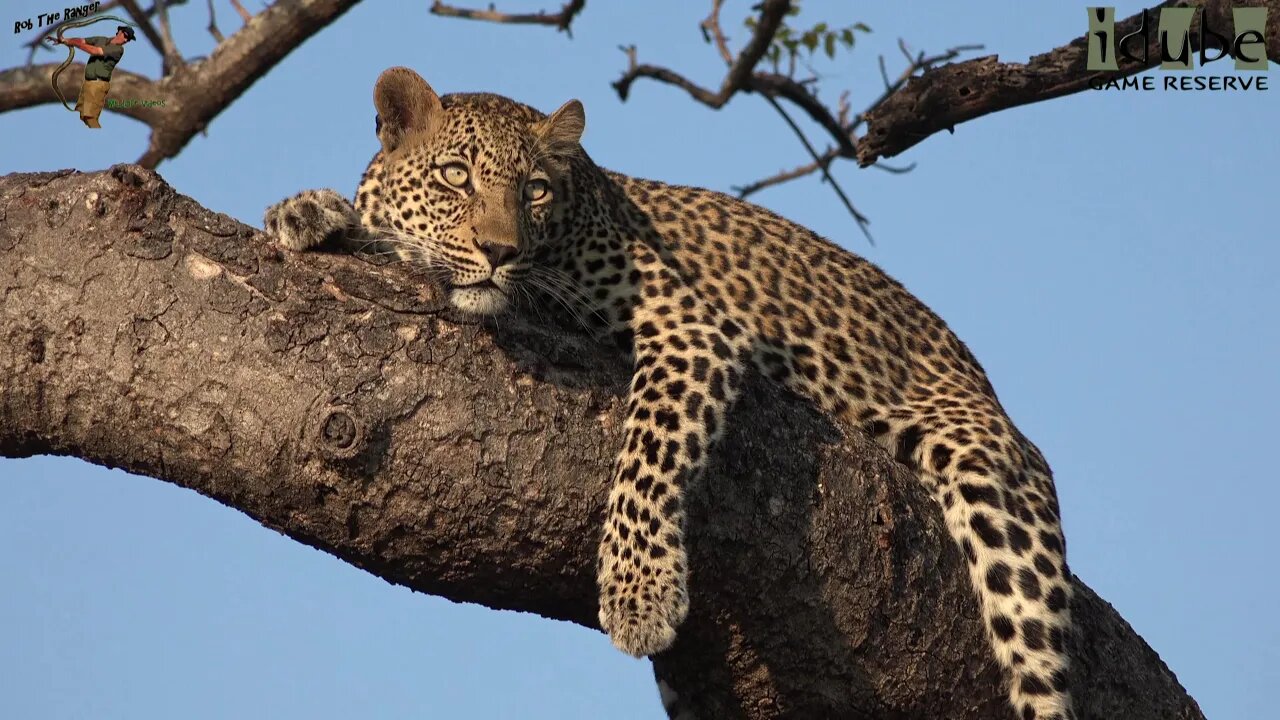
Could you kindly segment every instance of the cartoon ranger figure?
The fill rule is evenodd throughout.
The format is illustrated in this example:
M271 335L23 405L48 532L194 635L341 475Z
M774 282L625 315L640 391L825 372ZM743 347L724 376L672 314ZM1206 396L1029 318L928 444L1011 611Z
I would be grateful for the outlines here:
M90 55L85 70L85 80L81 88L75 109L79 111L81 119L89 128L101 128L98 119L106 101L112 72L124 53L124 45L136 37L133 28L121 24L113 37L99 36L84 38L60 38L61 44L82 50Z

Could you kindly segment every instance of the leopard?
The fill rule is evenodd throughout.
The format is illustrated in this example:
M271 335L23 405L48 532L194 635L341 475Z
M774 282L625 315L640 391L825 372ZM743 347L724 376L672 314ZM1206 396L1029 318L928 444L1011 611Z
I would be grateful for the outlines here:
M803 398L842 429L867 433L916 475L940 508L948 533L959 547L1013 711L1024 720L1074 720L1069 677L1072 586L1055 484L1044 456L1011 422L978 360L938 315L872 262L769 210L720 192L632 177L597 166L584 149L585 111L581 101L570 100L549 115L507 97L486 93L437 94L417 71L397 66L382 72L373 88L378 148L350 201L333 189L307 190L267 208L264 227L283 247L301 251L332 243L362 246L371 242L426 274L456 311L482 318L550 306L625 352L632 366L620 449L613 470L597 552L598 622L617 648L639 658L668 650L689 610L686 506L691 488L704 473L748 373L755 373Z

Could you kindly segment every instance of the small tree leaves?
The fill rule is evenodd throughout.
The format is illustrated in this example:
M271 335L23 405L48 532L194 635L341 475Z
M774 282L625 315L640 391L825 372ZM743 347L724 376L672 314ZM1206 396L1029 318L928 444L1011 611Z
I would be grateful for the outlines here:
M819 49L830 59L834 59L842 48L846 50L852 49L856 43L856 33L871 33L870 27L859 21L843 27L832 27L828 22L822 21L805 30L796 29L784 21L776 33L765 56L777 68L784 60L793 66L799 60L812 58ZM754 32L757 24L756 18L752 16L744 20L744 25ZM799 12L798 6L793 6L787 13L788 17L795 17Z

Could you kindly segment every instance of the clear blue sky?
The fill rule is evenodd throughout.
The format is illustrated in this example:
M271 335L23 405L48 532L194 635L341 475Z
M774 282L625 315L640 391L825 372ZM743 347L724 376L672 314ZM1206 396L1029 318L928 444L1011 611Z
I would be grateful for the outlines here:
M1279 251L1274 224L1279 87L1264 95L1092 92L982 118L924 142L893 163L919 163L904 177L842 165L837 174L858 206L872 217L878 247L870 249L828 189L811 178L764 193L757 200L881 264L942 315L983 361L1008 411L1055 467L1074 571L1116 607L1161 656L1214 720L1271 717L1280 676L1280 623L1276 618L1277 409L1280 405ZM0 718L450 717L656 718L662 715L647 663L623 657L598 632L526 615L455 604L390 585L184 489L67 459L0 460ZM160 171L169 182L205 205L258 227L264 206L303 188L332 186L349 194L376 145L370 87L380 70L399 63L417 68L440 92L488 89L549 110L576 96L587 108L586 147L600 164L632 174L721 189L803 162L803 150L761 99L746 95L713 113L669 87L640 82L623 105L609 86L625 63L617 45L636 43L643 61L664 63L712 86L723 70L696 28L710 3L626 3L592 0L569 38L547 29L497 26L430 17L423 2L365 2L289 56ZM847 86L858 108L881 91L875 53L887 53L890 72L900 67L896 38L929 51L975 41L1015 62L1084 33L1084 3L876 2L808 2L809 12L873 27L852 56L818 66L828 77L827 98ZM138 157L146 130L129 119L107 114L96 136L59 106L0 115L0 171L101 168ZM191 56L210 51L203 2L175 9L180 46ZM141 42L130 46L122 67L155 75L157 57ZM3 27L52 5L4 2ZM22 62L21 36L4 35L0 66ZM749 3L737 0L725 8L736 40ZM224 32L241 25L226 2L215 1ZM559 5L559 0L499 3L506 9Z

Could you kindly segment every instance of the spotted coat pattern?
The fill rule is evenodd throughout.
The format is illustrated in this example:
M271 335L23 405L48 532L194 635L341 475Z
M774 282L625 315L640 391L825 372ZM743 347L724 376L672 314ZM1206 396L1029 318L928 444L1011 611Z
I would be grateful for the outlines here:
M1071 586L1056 495L1049 468L1037 448L1013 426L974 356L933 312L873 264L762 208L713 191L627 177L598 167L578 144L586 121L576 100L549 116L505 98L484 94L437 95L414 71L395 67L380 76L375 91L381 149L364 173L354 205L332 190L309 191L269 208L265 224L288 247L305 248L330 239L380 243L442 284L455 307L481 315L500 313L528 303L560 309L628 350L634 361L622 450L617 460L598 557L599 621L618 648L640 657L669 648L688 608L684 497L706 465L749 367L808 399L842 426L865 430L916 472L940 505L947 527L964 554L995 655L1007 673L1011 703L1023 720L1073 719L1068 679Z

